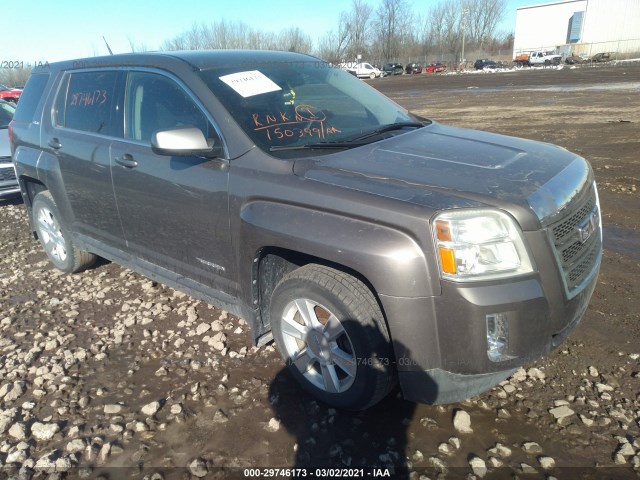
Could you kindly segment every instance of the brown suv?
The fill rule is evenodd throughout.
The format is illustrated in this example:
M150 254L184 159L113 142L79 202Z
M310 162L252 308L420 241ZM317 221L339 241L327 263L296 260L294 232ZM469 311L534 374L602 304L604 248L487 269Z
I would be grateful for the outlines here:
M458 401L486 390L509 376L516 368L556 347L579 322L593 293L602 251L599 204L593 173L586 160L557 146L447 126L414 116L356 78L313 57L285 52L218 51L119 55L54 64L34 70L26 86L11 126L13 158L32 228L54 266L66 272L77 272L91 265L97 254L239 315L251 324L256 344L274 341L291 371L304 387L327 403L349 409L364 408L382 399L398 381L407 399L437 403Z

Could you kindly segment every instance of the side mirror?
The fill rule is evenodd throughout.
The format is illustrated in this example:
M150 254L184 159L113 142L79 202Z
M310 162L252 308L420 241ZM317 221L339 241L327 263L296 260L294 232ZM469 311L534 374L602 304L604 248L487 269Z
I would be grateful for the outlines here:
M153 152L159 155L172 156L197 156L212 157L222 154L222 148L209 144L200 129L193 127L180 127L171 129L157 131L152 135L151 142L151 147Z

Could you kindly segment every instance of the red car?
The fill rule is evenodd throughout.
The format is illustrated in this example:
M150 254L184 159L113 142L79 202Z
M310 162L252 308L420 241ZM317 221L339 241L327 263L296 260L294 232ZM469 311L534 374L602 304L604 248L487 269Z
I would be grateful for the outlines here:
M17 102L22 92L22 89L9 88L4 85L0 84L0 99L14 103L18 103Z
M439 63L433 63L429 65L425 68L426 73L438 73L446 71L447 68L445 64L441 63L437 62Z

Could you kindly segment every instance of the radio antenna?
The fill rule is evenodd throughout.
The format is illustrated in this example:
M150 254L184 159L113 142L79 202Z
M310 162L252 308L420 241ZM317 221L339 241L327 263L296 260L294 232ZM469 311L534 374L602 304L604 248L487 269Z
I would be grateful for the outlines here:
M103 34L103 36L102 37L111 56L112 54L113 56L113 53L106 39Z

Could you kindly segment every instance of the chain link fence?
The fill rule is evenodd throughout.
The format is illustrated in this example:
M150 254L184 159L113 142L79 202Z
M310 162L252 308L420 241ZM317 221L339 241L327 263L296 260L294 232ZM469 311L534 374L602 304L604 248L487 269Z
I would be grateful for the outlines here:
M640 38L636 39L630 39L604 42L584 43L577 43L558 45L535 46L524 48L514 49L513 58L518 55L536 51L550 51L561 55L565 58L571 56L575 56L598 61L595 57L599 54L607 54L607 60L621 60L640 57Z

